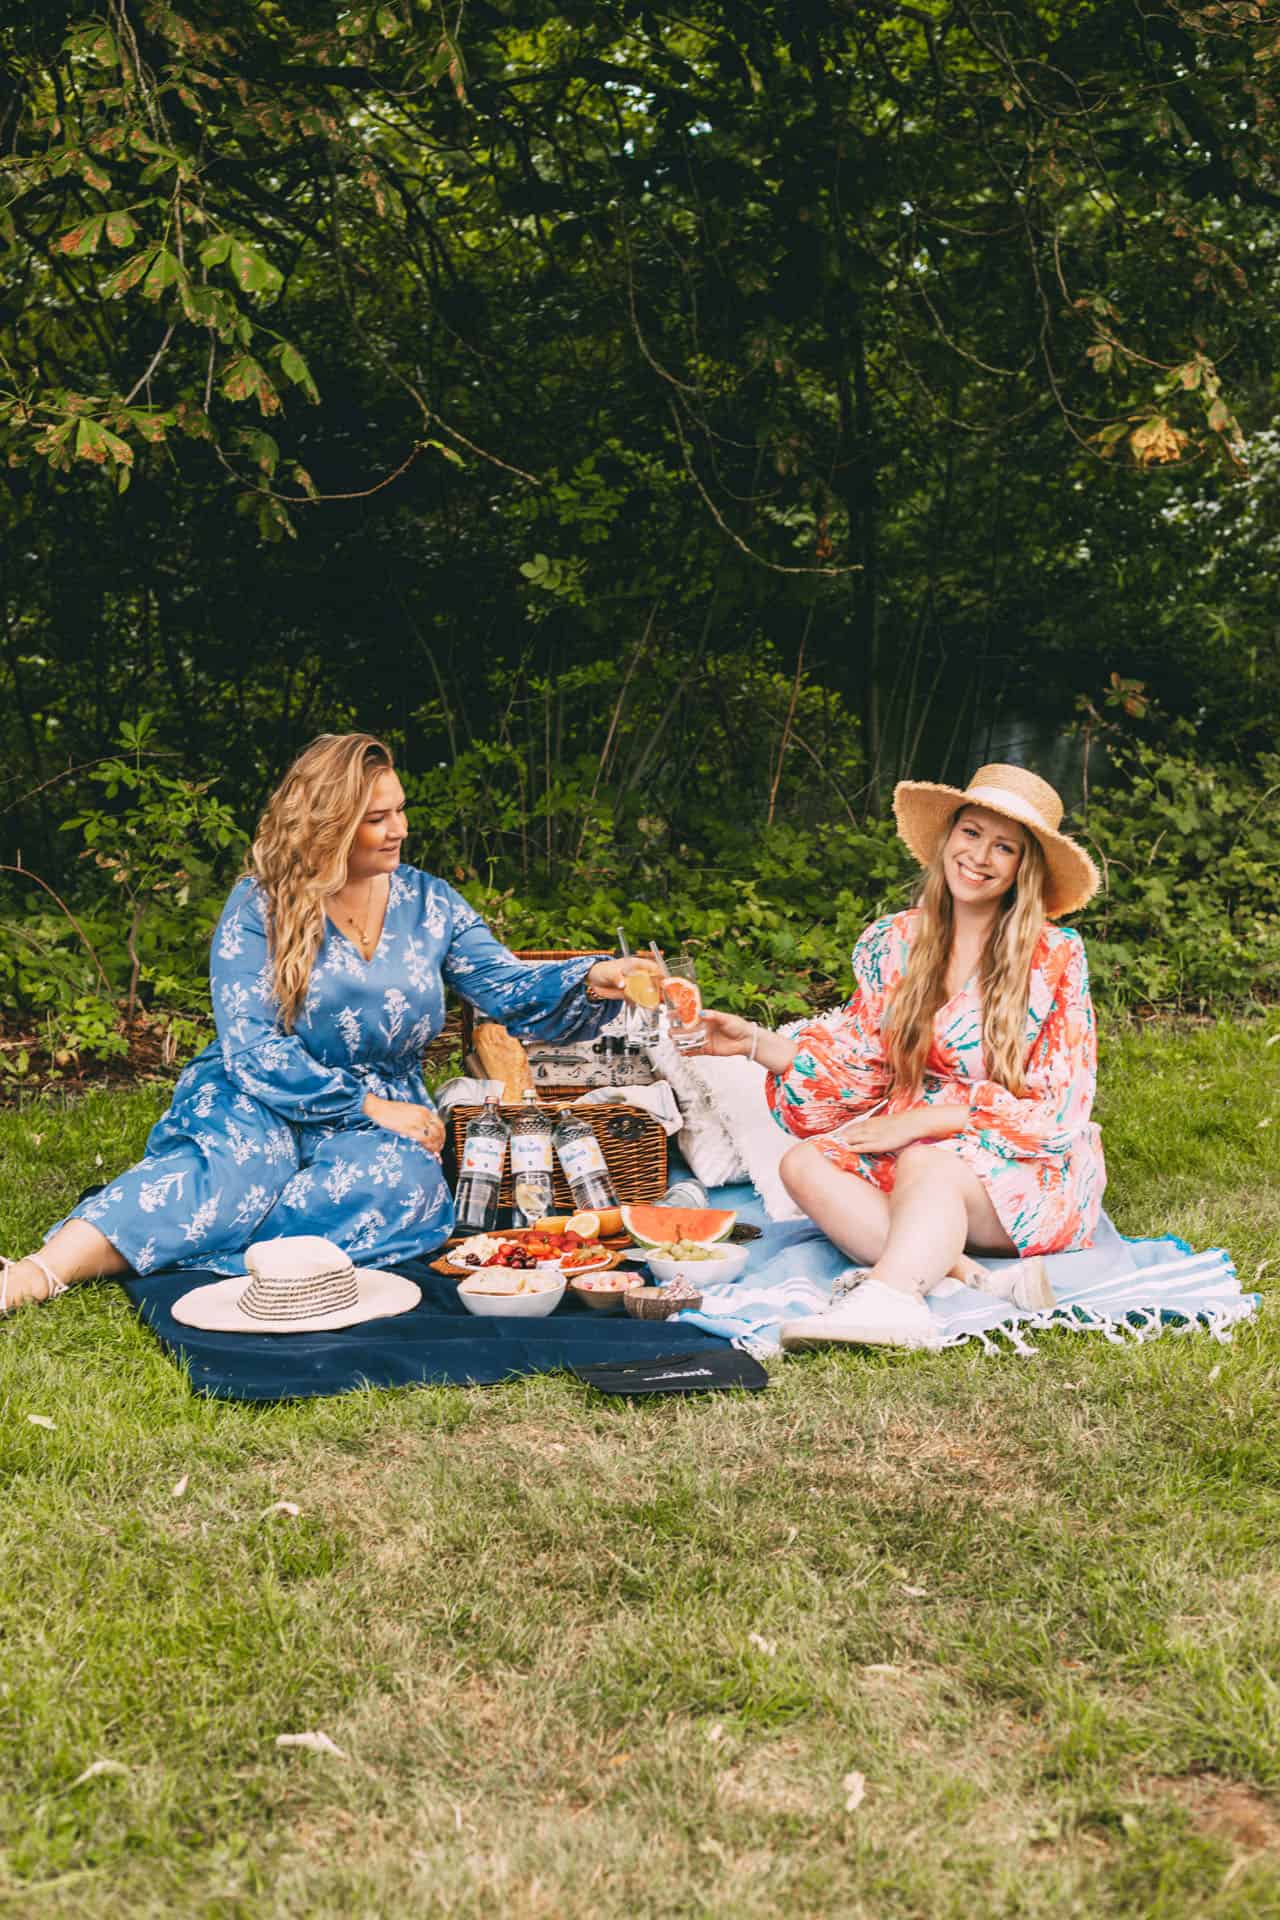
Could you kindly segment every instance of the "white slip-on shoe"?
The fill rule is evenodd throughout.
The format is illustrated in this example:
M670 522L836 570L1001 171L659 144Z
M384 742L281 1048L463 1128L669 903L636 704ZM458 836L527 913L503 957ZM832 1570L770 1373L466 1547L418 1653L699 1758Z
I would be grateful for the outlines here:
M1056 1300L1042 1257L1034 1256L1019 1262L1013 1269L997 1273L987 1273L983 1279L974 1283L979 1290L1007 1301L1024 1311L1043 1311L1055 1307Z
M848 1297L825 1313L781 1324L779 1338L784 1351L793 1351L831 1344L843 1344L937 1349L941 1344L941 1331L923 1300L873 1279L867 1279Z
M870 1270L864 1267L850 1267L837 1275L832 1285L831 1301L833 1307L844 1300L864 1283Z

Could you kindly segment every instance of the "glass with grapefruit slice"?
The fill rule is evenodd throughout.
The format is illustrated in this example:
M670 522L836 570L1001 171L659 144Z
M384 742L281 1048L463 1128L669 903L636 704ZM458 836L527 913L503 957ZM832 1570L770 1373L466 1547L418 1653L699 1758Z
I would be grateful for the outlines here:
M688 950L682 947L679 957L667 963L667 973L657 982L669 1017L670 1035L676 1047L682 1051L691 1051L704 1045L707 1037L705 1024L702 1019L702 1004L694 960Z

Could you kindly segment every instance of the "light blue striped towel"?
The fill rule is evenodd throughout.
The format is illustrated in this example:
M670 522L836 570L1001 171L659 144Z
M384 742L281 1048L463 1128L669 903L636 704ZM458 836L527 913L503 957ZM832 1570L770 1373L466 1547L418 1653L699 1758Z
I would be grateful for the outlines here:
M1176 1237L1137 1241L1122 1236L1104 1214L1091 1249L1046 1257L1046 1265L1057 1303L1051 1310L1031 1314L957 1282L931 1295L926 1303L938 1322L943 1347L977 1338L988 1352L998 1351L993 1335L1005 1339L1019 1352L1034 1353L1026 1333L1055 1326L1099 1332L1114 1343L1206 1328L1219 1340L1229 1340L1233 1326L1256 1315L1260 1296L1242 1292L1232 1260L1222 1248L1196 1253ZM717 1189L710 1204L737 1209L739 1217L764 1227L764 1238L752 1244L752 1257L740 1277L730 1284L704 1286L701 1310L677 1316L764 1357L780 1352L779 1324L823 1312L830 1306L833 1281L850 1263L810 1222L768 1224L750 1186ZM995 1271L1016 1263L992 1258L987 1264Z

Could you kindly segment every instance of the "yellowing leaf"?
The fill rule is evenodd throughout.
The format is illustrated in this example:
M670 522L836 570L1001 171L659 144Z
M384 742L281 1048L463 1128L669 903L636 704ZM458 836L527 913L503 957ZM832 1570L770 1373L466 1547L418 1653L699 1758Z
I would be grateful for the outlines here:
M163 290L181 278L182 269L177 256L161 245L157 250L143 287L144 296L149 299L158 299Z
M1165 416L1156 415L1149 418L1138 425L1129 436L1130 449L1138 464L1145 466L1175 462L1180 458L1188 438L1187 434L1174 426Z
M96 252L104 230L107 216L101 213L62 234L55 243L56 252L76 256Z
M256 249L232 237L229 246L229 263L232 275L243 292L275 292L283 282L283 274Z
M104 298L117 298L136 287L147 273L156 249L152 247L145 249L125 263L102 284L101 291Z

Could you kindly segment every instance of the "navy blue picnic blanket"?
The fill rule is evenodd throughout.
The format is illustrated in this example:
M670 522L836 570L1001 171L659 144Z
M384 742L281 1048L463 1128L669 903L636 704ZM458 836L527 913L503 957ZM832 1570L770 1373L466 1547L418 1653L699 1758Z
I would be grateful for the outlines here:
M135 1309L166 1350L188 1373L194 1390L207 1396L254 1402L325 1396L371 1387L495 1384L518 1376L607 1362L629 1363L698 1350L725 1350L729 1340L690 1325L639 1321L624 1314L602 1314L567 1298L550 1316L540 1319L479 1318L468 1313L457 1297L457 1282L437 1274L420 1258L394 1269L423 1289L420 1305L405 1314L343 1329L306 1334L258 1335L207 1332L181 1325L172 1318L170 1306L190 1289L225 1277L201 1271L159 1273L122 1282Z

